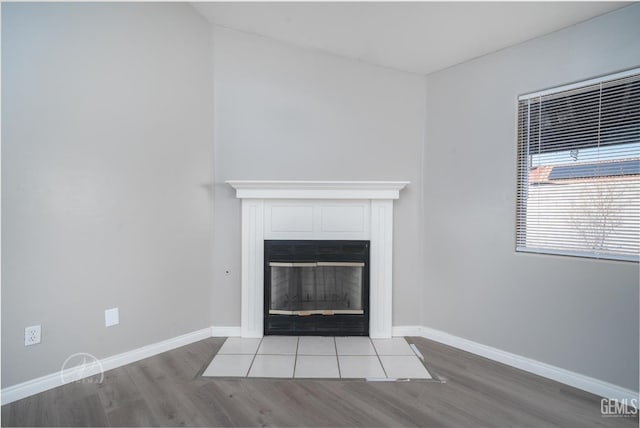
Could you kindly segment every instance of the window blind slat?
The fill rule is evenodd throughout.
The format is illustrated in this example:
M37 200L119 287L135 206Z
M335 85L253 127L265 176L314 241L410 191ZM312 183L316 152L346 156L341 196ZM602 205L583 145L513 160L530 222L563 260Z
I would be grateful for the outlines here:
M609 80L601 78L583 86L573 84L566 90L544 91L538 96L521 96L518 107L518 158L516 224L516 250L520 251L636 261L640 260L640 73L625 73L615 75Z

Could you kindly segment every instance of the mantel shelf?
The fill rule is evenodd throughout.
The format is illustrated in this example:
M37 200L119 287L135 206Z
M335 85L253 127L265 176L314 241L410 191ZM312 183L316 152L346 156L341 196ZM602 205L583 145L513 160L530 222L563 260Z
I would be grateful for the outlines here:
M400 190L409 184L409 181L286 181L264 180L230 180L226 182L236 190L236 197L243 199L247 198L260 199L398 199Z

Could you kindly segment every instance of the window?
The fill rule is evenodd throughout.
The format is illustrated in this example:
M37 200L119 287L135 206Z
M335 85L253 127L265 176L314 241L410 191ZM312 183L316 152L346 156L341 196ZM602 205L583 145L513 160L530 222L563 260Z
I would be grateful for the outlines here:
M623 260L638 261L640 256L640 68L625 72L520 97L518 111L518 178L516 224L516 250L521 251Z

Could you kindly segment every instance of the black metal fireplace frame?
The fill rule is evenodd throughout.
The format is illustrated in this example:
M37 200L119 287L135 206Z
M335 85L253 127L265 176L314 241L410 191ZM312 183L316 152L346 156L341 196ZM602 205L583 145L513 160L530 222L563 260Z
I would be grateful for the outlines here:
M264 335L297 335L320 336L368 336L369 332L370 252L370 241L356 240L264 240ZM364 262L362 298L363 314L308 315L304 316L269 314L269 297L271 293L271 271L270 262L319 262L322 261L347 262Z

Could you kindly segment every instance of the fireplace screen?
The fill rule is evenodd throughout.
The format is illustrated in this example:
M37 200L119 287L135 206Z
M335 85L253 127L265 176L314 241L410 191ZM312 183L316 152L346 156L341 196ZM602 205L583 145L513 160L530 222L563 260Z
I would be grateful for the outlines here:
M363 270L366 264L359 262L270 262L271 280L271 290L269 314L306 316L312 315L363 314Z
M264 335L311 335L366 336L369 332L369 241L345 240L264 240Z

